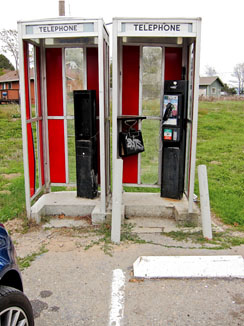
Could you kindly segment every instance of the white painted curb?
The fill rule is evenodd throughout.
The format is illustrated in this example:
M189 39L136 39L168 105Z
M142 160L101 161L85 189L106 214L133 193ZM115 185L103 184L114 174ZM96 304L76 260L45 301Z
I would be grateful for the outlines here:
M226 278L244 278L244 261L242 256L234 256L141 256L133 263L134 277L143 278L213 278L217 277Z

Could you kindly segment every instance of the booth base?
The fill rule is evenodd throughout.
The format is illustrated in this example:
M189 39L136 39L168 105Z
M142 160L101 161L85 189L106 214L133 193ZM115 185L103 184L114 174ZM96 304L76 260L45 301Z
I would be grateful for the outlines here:
M156 228L160 227L162 220L166 219L169 224L175 223L184 225L188 224L196 226L200 224L199 220L200 216L200 211L195 204L193 214L188 214L188 201L186 197L184 197L180 200L169 199L160 197L160 193L128 193L124 192L123 194L122 215L121 217L122 223L124 218L133 223L134 219L139 220L147 226L145 227L151 228L155 225ZM104 213L101 211L100 204L100 197L92 199L81 198L77 197L76 191L62 191L44 194L31 208L31 218L37 222L35 223L40 223L43 216L55 216L60 215L72 217L80 217L91 216L91 220L93 225L102 223L111 217L111 203L109 203L108 212Z
M37 223L41 223L41 218L45 216L61 215L73 217L81 216L86 216L91 215L93 224L101 223L105 221L105 214L100 212L100 198L98 197L94 199L89 199L77 197L76 191L61 191L59 192L54 192L45 194L32 206L31 211L31 218L34 219Z
M188 201L185 196L180 200L171 199L167 198L162 198L159 193L123 193L123 203L125 207L125 218L144 217L149 217L158 218L171 219L175 221L179 224L189 224L193 226L196 226L200 224L200 211L197 205L194 204L193 214L188 212Z

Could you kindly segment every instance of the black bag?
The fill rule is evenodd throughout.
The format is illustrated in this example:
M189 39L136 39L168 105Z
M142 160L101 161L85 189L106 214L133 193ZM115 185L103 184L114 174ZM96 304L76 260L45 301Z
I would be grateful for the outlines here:
M128 131L120 132L119 135L119 156L124 157L137 154L144 151L144 145L143 143L142 134L140 130L136 130L132 128L131 127Z

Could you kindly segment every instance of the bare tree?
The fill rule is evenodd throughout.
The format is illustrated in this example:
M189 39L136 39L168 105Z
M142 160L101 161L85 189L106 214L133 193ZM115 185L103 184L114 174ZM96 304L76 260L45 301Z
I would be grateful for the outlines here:
M216 76L217 74L217 73L214 67L212 67L208 65L206 66L205 67L205 72L207 76Z
M18 32L15 30L10 29L8 30L3 29L0 33L0 40L1 40L3 44L1 47L2 52L7 53L14 57L15 63L15 67L17 71L18 69L19 54L18 43Z
M244 90L243 87L244 89L244 63L240 63L235 65L233 73L233 77L235 77L237 79L238 83L238 94L242 94Z

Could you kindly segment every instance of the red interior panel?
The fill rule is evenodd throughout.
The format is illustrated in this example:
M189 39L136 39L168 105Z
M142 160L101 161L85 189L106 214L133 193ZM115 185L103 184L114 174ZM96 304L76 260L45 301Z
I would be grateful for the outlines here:
M97 115L99 115L99 80L98 61L98 48L87 48L87 89L90 90L96 90L96 101Z
M123 75L122 88L122 115L139 115L139 76L140 54L140 46L123 46L123 70L122 77ZM123 183L138 183L138 155L134 155L132 156L123 158Z
M41 119L39 122L39 138L40 144L39 142L40 148L40 155L41 171L41 180L43 186L45 182L44 167L44 161L43 144L43 122Z
M63 91L62 68L62 49L58 48L47 48L46 51L46 63L47 85L47 110L49 116L63 116Z
M54 120L48 120L49 147L49 151L50 173L50 178L52 183L65 183L66 181L65 166L65 152L64 129L64 121L62 120L52 119Z
M96 114L99 118L99 78L98 57L98 48L87 48L87 90L95 90L96 92ZM99 125L99 121L98 119L96 125L98 137L97 138L97 144L98 146L97 153L98 177L98 183L100 183L100 152Z
M51 48L46 50L46 63L47 85L47 98L48 116L63 116L63 92L62 59L62 49L58 48ZM65 152L64 129L64 120L50 119L48 121L49 152L50 174L50 179L52 183L66 183L65 164Z
M29 84L29 70L28 53L28 43L25 41L23 41L24 59L24 68L25 86L25 92L26 110L26 119L29 120L30 118L30 109Z
M182 78L182 48L166 48L165 51L165 80L181 80Z
M27 133L28 151L28 156L29 170L29 174L30 192L30 196L33 196L35 193L35 156L34 145L33 136L32 127L31 123L28 123L27 126Z
M42 115L42 111L41 94L41 78L40 61L40 49L39 47L35 47L36 51L36 74L37 88L38 106L38 112L40 118Z

